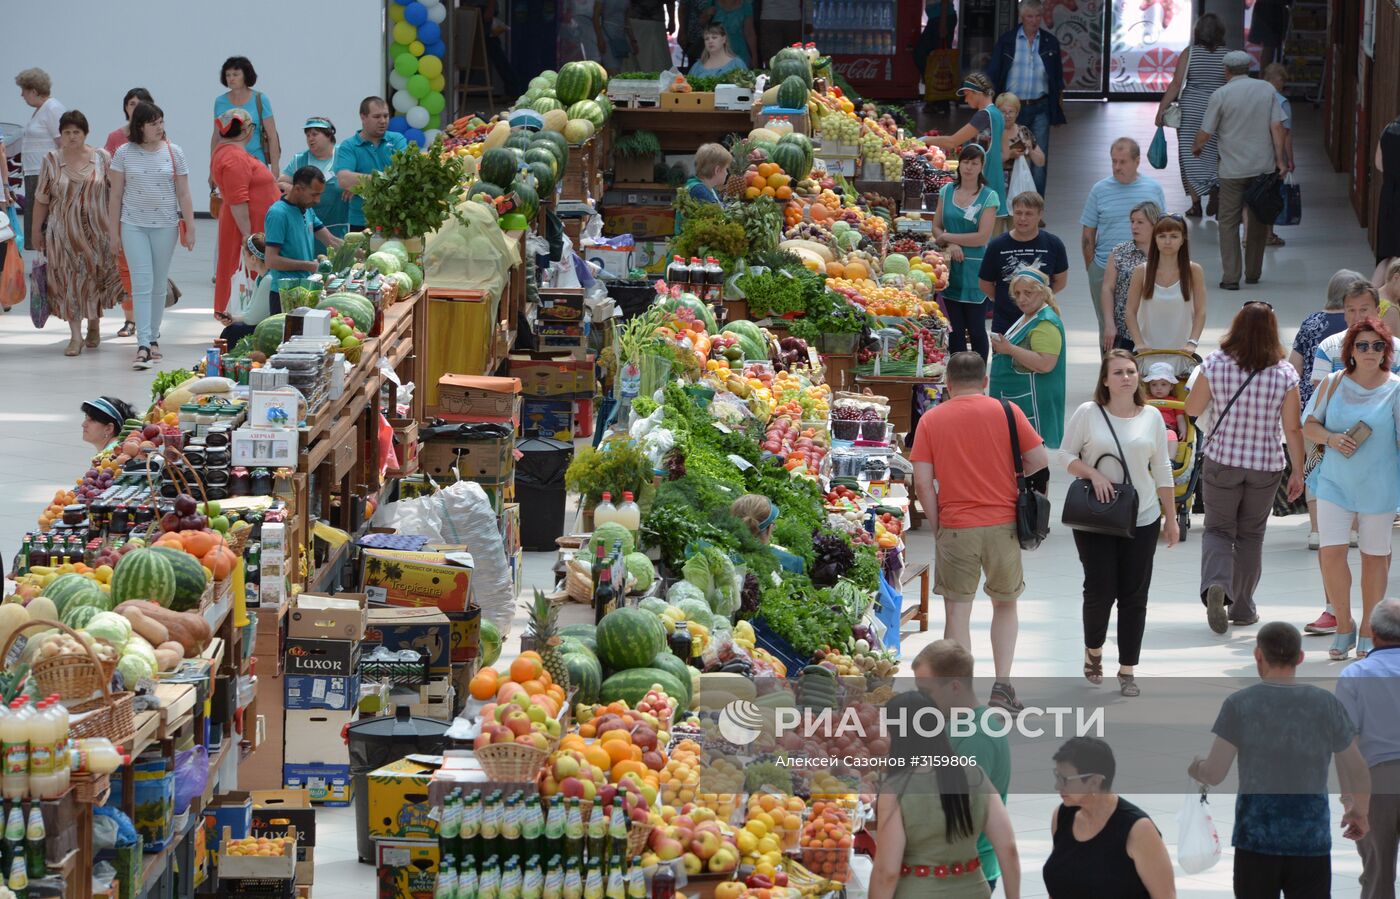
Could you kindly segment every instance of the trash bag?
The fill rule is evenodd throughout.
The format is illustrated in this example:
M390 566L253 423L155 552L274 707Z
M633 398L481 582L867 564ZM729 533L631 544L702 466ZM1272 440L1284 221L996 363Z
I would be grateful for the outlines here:
M209 771L209 762L206 749L203 745L198 745L194 749L177 752L175 761L174 808L177 815L188 810L193 800L203 794L208 781Z
M1179 865L1188 874L1196 874L1209 870L1219 861L1222 851L1218 834L1209 810L1205 787L1201 787L1198 792L1189 793L1183 797L1182 808L1178 816L1178 836L1177 859Z

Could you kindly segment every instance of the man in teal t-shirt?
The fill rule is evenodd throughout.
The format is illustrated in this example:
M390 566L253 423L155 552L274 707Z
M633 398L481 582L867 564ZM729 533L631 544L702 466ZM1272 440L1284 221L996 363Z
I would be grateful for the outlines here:
M922 692L936 703L946 717L957 711L971 712L974 721L980 722L988 707L977 702L972 683L974 661L972 655L955 640L943 639L931 643L916 656L911 668ZM979 730L968 736L959 736L951 726L948 732L953 753L975 758L979 769L988 777L1004 803L1007 797L1011 772L1011 758L1007 736L993 736ZM978 839L978 852L982 870L988 882L994 884L1001 874L996 854L988 837L983 832Z
M360 183L363 176L381 171L387 167L394 153L407 147L407 143L403 135L388 130L390 115L388 104L380 97L368 97L362 101L359 112L362 125L360 131L340 143L336 150L332 166L339 186L349 201L349 224L352 229L364 228L365 222L362 198L349 192Z
M264 228L268 277L273 280L273 295L269 305L273 313L281 312L280 287L282 282L301 279L317 271L315 239L330 247L337 247L343 242L328 231L314 211L325 188L325 176L316 166L305 166L293 173L292 184L285 197L272 205L265 216Z

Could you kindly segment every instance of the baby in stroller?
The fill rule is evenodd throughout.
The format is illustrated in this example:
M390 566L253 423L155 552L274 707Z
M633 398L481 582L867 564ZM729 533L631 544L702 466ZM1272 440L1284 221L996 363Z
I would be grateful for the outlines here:
M1149 366L1143 379L1150 397L1159 401L1170 401L1179 398L1173 395L1177 384L1176 370L1173 365L1167 362L1155 362ZM1188 421L1184 409L1178 408L1180 403L1158 402L1151 404L1157 407L1163 418L1168 434L1168 446L1169 458L1176 460L1179 442L1187 440Z

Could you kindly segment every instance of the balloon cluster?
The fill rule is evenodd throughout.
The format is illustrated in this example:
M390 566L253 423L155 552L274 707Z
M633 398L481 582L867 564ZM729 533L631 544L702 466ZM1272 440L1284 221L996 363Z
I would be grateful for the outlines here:
M394 0L388 7L392 27L389 54L391 66L388 78L393 91L389 100L394 113L388 127L421 147L427 147L439 133L442 114L446 105L446 78L443 60L447 52L441 30L449 11L442 0Z

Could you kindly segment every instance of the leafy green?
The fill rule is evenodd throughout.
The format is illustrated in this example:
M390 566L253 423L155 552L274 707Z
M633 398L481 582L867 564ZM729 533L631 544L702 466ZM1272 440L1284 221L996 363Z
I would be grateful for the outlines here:
M153 380L151 389L153 400L159 401L167 391L180 385L194 376L192 371L183 369L170 369L159 372Z
M749 243L749 256L776 251L782 232L784 221L782 210L772 197L761 196L753 200L736 204L731 208L730 215L731 219L738 222L743 228Z
M655 133L644 130L638 130L623 135L614 142L613 150L615 155L627 158L655 156L661 152L661 146Z
M712 76L702 76L686 75L686 81L695 92L714 92L717 86L723 84L743 84L746 80L749 85L753 85L754 74L747 70L733 70L722 75Z
M462 184L465 176L463 158L445 153L442 136L438 135L430 147L420 150L415 143L394 153L388 166L383 170L361 179L352 191L363 197L365 223L389 236L418 237L437 230L448 218L456 216L455 207L464 199L465 193Z
M759 613L770 629L789 643L797 654L803 658L811 658L816 652L829 646L844 645L854 623L843 610L832 608L828 592L814 587L804 575L787 574L779 584L765 582L762 588Z
M604 443L600 448L586 447L576 453L565 474L566 486L570 491L580 493L587 503L598 503L605 491L620 499L625 490L641 496L643 485L651 483L652 469L650 461L637 444L627 439L616 439Z
M744 294L748 301L750 314L755 317L778 316L794 312L807 312L810 303L824 292L824 279L819 275L805 270L801 272L773 271L757 273L747 272L736 280L736 285Z
M690 196L689 191L678 191L674 205L684 221L680 234L672 241L672 253L688 258L695 257L716 256L726 270L732 270L735 261L745 257L749 250L748 236L742 224L730 220L724 208L718 204L702 202Z

